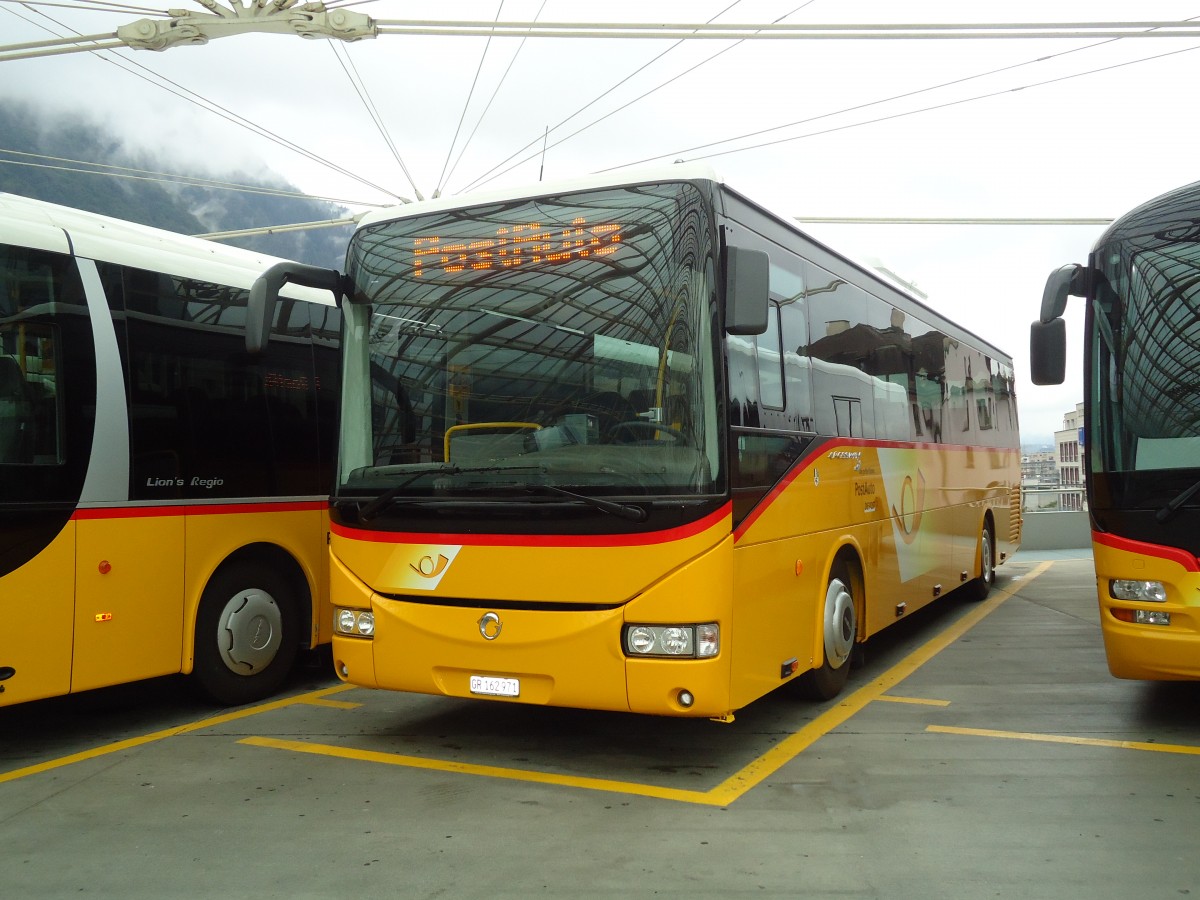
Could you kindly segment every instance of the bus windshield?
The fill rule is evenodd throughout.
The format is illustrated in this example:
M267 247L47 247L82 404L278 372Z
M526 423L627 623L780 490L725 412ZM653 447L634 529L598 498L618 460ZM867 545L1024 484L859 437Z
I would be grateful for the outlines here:
M356 291L347 311L343 404L337 494L344 498L449 498L518 492L562 502L565 488L586 496L708 495L720 490L723 469L715 375L713 225L708 205L696 186L678 182L562 195L404 217L359 230L350 249L348 270Z
M1092 393L1093 471L1130 474L1127 490L1138 484L1152 495L1143 499L1153 504L1160 492L1200 477L1200 387L1195 376L1200 350L1200 234L1192 225L1185 235L1169 229L1100 249L1095 256L1100 270L1093 309Z

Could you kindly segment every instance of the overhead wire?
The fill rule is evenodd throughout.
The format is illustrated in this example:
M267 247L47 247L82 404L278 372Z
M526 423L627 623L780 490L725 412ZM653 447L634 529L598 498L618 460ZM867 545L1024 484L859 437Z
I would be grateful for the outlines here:
M547 147L546 141L549 135L634 78L677 48L683 41L678 39L670 46L601 93L537 137L527 143L465 186L463 192L469 191L496 178L529 161L533 156L527 157L512 166L494 175L497 169L514 159L518 155L541 141L543 156ZM735 0L707 21L712 22L738 5L742 0ZM562 139L549 146L556 146L566 139ZM808 0L799 9L816 0ZM567 137L574 136L578 131ZM602 121L606 116L596 121Z
M438 179L434 196L440 196L447 169L456 144L480 75L490 47L492 38L488 36L481 54L471 86L463 106L455 132L447 152L447 156ZM498 24L504 5L504 0L500 0L497 9L495 20Z
M139 5L125 4L95 0L86 3L76 2L50 2L50 0L0 0L0 3L23 6L27 8L34 7L42 7L63 8L77 11L98 12L128 12L147 15L169 16L168 10L147 8Z
M411 186L418 201L424 199L378 111L362 78L345 48L334 42L329 42L332 51L376 126L386 144Z
M383 204L367 203L361 201L313 195L305 192L259 185L250 185L186 175L101 163L22 151L0 147L0 156L7 155L24 159L0 159L0 165L8 165L84 174L94 174L134 180L151 181L288 198L320 200L348 206L379 206ZM49 160L50 162L34 162L25 160Z
M693 157L697 159L702 159L742 152L797 140L847 129L910 116L963 104L964 103L987 99L1013 92L1041 86L1114 69L1175 55L1196 48L1192 47L1135 60L1060 77L1032 84L979 95L974 97L961 99L918 109L849 124L806 134L793 136L746 146L733 148ZM246 120L213 102L200 97L187 89L158 75L136 63L126 63L147 72L155 78L173 86L179 90L172 90L159 83L154 82L116 62L122 58L114 55L110 57L109 55L96 52L94 48L88 48L90 52L94 52L99 57L135 75L153 83L157 86L187 100L234 123L247 128L264 137L276 142L285 147L327 167L384 193L399 199L404 199L386 189L372 183L349 171L338 166L330 161L311 153L303 148ZM1031 64L1086 49L1089 49L1121 38L1117 37L1112 37L1083 48L1073 48L1069 50L1025 62L979 74L933 86L860 105L833 112L828 113L791 123L757 131L736 137L730 138L695 146L686 150L676 151L646 158L634 163L627 163L607 169L601 171L609 171L652 160L676 155L682 153L692 153L696 151L744 140L752 137L801 125L842 114L859 110L932 91L953 85ZM85 7L78 4L60 3L51 3L44 0L21 0L17 3L12 0L0 0L5 6L18 5L32 12L30 6L55 6L76 9L102 9L106 11L127 10L135 9L150 14L161 14L156 11L148 10L142 7L137 7L121 4L110 3L90 5ZM1026 23L1006 25L986 25L964 26L950 25L916 26L893 25L871 26L872 28L896 30L916 28L943 29L943 30L969 27L977 29L998 29L1002 28L1011 30L1018 29L1042 29L1060 27L1052 24L1039 25ZM593 122L562 138L555 141L551 146L557 146L584 131L598 124L617 112L624 109L653 92L695 70L698 66L678 75L661 85L603 116ZM580 108L554 127L557 129L581 113L599 100L646 68L643 66L614 86L587 104ZM498 167L511 160L517 155L534 144L543 139L542 134L502 162L469 184L467 190L481 182L486 183L483 179L491 180L490 176ZM1148 27L1152 30L1163 29L1169 26L1176 26L1183 23L1158 23L1149 22L1145 23L1108 23L1108 26L1115 27L1120 26L1124 27L1141 26ZM369 0L329 0L326 7L361 5ZM394 144L385 133L385 139L393 151L413 186L416 191L416 186L399 156ZM447 157L447 164L457 141L467 110L465 105L459 124L459 131L456 131L455 138L451 145L450 152ZM446 165L443 165L443 176L439 180L438 191L443 187L443 179L448 179L453 173L453 167L447 175ZM68 31L73 30L43 13L37 10L37 13L53 22L61 28L67 28ZM376 120L376 124L386 132L381 118L378 118L378 110L373 110L372 115ZM708 22L707 26L730 9L737 5L736 1ZM808 4L807 2L786 16L781 17L770 24L778 25L781 21ZM509 171L517 165L521 164L533 157L527 157L504 171L491 177L496 177ZM475 89L483 62L483 58L481 58L479 70L477 70L475 81L472 85L472 94ZM1138 32L1127 35L1121 37L1150 36L1149 32ZM491 25L498 26L500 13L503 6L502 1L497 12L496 21ZM69 40L84 41L92 41L93 38L79 36ZM682 36L676 39L675 44L664 53L668 52L680 43L687 36ZM466 148L465 143L455 163L456 168ZM751 35L747 35L738 39L738 44L743 40L750 39ZM847 26L818 26L830 29L845 27ZM636 27L654 28L659 26L645 26L639 22ZM747 28L752 26L724 26L728 28ZM1050 36L1044 34L1034 35L1025 33L1025 37L1040 36ZM472 135L467 139L468 144L476 132L472 130ZM766 30L768 26L754 26L762 30ZM476 124L475 129L477 130L482 119L482 115L480 119ZM686 26L699 30L703 26ZM522 26L530 25L534 23L516 23ZM1010 36L1008 35L993 34L992 37L1003 36ZM1070 27L1074 27L1078 24L1066 23ZM369 102L369 97L364 97L364 103ZM497 28L493 27L491 34L496 32ZM652 62L660 58L664 54L660 54ZM926 34L919 37L928 37L933 35ZM664 27L685 27L683 26L660 26ZM510 27L513 23L503 23ZM488 51L485 46L484 57ZM539 8L538 17L540 18L541 11ZM722 53L732 48L725 48ZM515 32L514 34L509 36L519 36ZM905 37L913 37L913 35L905 35ZM20 16L24 21L30 21ZM721 54L717 53L712 59ZM495 99L495 92L491 98ZM1016 33L1011 36L1020 36ZM525 42L522 38L522 47ZM469 97L466 105L470 103ZM487 107L491 105L490 99ZM486 116L487 109L483 112ZM814 0L808 0L809 4ZM1063 35L1053 35L1059 37ZM373 104L369 104L372 109ZM662 37L661 32L658 36ZM489 45L491 38L489 36ZM510 61L510 70L512 64Z
M375 183L243 117L140 64L117 55L97 51L92 55L134 76L240 126L331 170L402 202L406 202L407 198ZM34 12L70 33L75 30L38 10ZM53 33L47 26L19 17L31 24Z
M478 118L472 131L463 145L454 163L445 177L445 182L449 182L483 121L504 84L516 61L526 43L526 39L522 38L517 49L509 61L508 65L498 81L496 86L483 111ZM542 0L541 5L534 17L534 21L538 20L545 7L547 0Z
M1032 83L886 116L879 117L809 133L691 157L692 160L708 159L808 138L939 110L979 100L990 99L1004 95L1155 60L1198 49L1200 46L1194 46ZM600 174L666 158L675 158L695 151L821 120L922 94L1090 49L1120 40L1111 38L1096 43L1033 59L921 89L815 116L794 122L684 149L657 155L599 170ZM1198 15L1186 21L1200 20Z

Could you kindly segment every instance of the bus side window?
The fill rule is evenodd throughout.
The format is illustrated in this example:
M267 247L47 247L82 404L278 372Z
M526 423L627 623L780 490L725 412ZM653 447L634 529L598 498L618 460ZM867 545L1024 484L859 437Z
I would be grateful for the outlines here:
M784 392L782 358L780 346L779 308L773 303L768 306L768 321L766 331L756 336L756 350L758 363L759 399L764 408L780 410L784 407Z
M813 431L815 426L812 404L812 389L811 366L808 357L804 351L808 343L808 330L802 294L784 302L779 306L788 423L790 428L801 431Z
M0 463L19 463L28 461L33 433L33 421L24 376L16 359L6 356L0 356Z
M0 463L19 463L39 465L59 465L62 461L59 400L56 367L56 333L53 327L37 323L25 323L19 328L0 327Z

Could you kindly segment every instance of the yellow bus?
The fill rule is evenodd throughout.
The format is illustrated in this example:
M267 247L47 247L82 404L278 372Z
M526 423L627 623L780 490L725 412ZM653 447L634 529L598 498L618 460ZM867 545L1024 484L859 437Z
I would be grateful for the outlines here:
M1101 627L1110 672L1120 678L1155 680L1200 680L1200 225L1200 182L1159 196L1118 218L1097 241L1086 265L1064 266L1050 276L1031 336L1031 373L1035 384L1062 383L1065 375L1066 328L1062 317L1070 294L1086 298L1084 324L1084 431L1080 443L1091 526Z
M331 508L331 600L335 607L333 654L337 676L355 685L487 700L730 720L737 709L789 682L822 699L841 691L859 646L886 626L956 589L980 598L1019 541L1019 444L1011 358L947 319L886 278L845 258L725 185L708 167L678 165L621 180L599 178L420 203L368 215L354 233L346 262L339 445ZM264 276L258 294L269 311L272 286L299 279L284 266Z
M289 287L271 328L275 352L265 364L246 355L244 336L248 288L273 258L9 194L0 194L0 621L0 706L182 672L214 699L227 705L247 702L277 691L299 650L330 639L326 538L337 398L339 313L327 292Z

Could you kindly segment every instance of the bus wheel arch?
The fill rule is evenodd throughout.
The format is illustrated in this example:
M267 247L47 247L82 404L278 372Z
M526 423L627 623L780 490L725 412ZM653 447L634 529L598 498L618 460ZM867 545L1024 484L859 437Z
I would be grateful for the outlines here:
M828 700L838 695L845 686L858 652L865 592L861 561L852 547L842 547L831 564L826 580L825 594L821 602L820 629L821 662L798 680L802 694L810 699Z
M263 699L277 691L289 674L301 643L307 640L311 615L311 596L302 569L290 554L275 545L261 544L247 546L228 556L211 575L202 592L195 620L191 679L196 688L208 698L224 705L238 705Z

